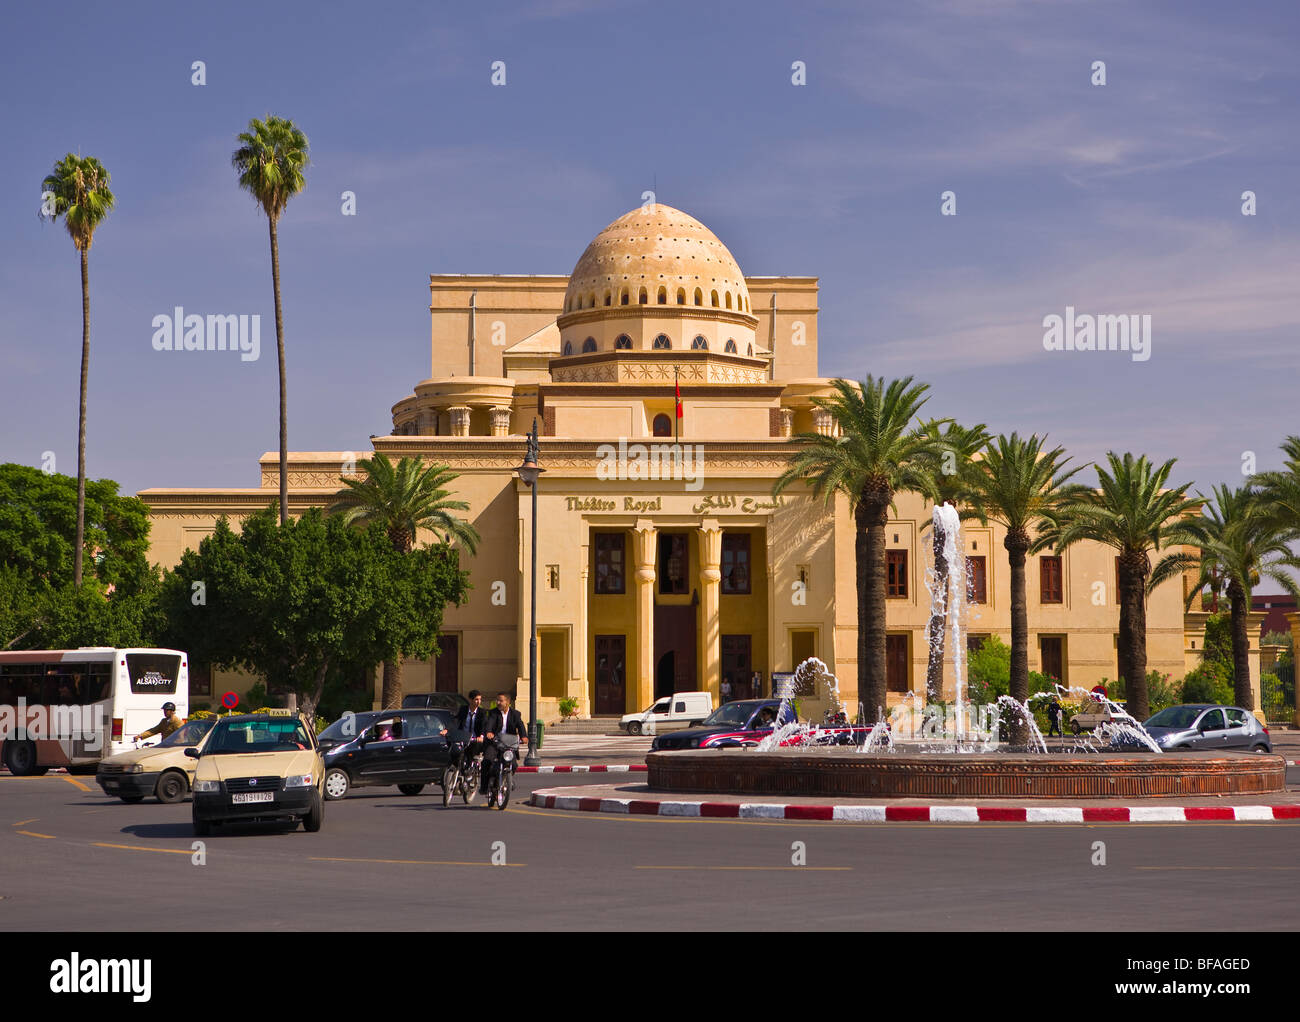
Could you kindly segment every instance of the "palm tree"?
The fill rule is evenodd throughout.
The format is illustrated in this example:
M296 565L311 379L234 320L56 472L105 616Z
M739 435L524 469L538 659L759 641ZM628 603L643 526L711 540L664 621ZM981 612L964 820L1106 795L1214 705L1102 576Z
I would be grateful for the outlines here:
M1068 460L1062 447L1044 451L1045 437L1032 435L1025 439L1014 433L1009 437L1001 435L989 444L980 459L972 464L969 481L972 509L982 523L997 522L1006 530L1003 543L1008 555L1011 595L1011 646L1009 694L1022 704L1028 700L1028 623L1026 583L1026 557L1050 545L1045 533L1053 514L1067 501L1077 496L1083 488L1068 481L1084 466L1066 469ZM1012 741L1021 745L1027 738L1027 727L1022 720L1013 724Z
M1300 596L1300 587L1285 568L1300 568L1300 560L1288 546L1300 536L1300 526L1287 530L1279 527L1268 504L1258 491L1249 486L1233 489L1220 484L1213 489L1213 500L1200 518L1189 521L1200 547L1200 569L1196 582L1185 600L1189 608L1205 587L1219 580L1226 581L1231 616L1235 699L1239 707L1255 710L1250 680L1248 617L1253 586L1263 578L1269 578L1293 595Z
M1151 555L1167 548L1195 542L1195 532L1187 520L1198 510L1199 502L1186 496L1187 485L1169 489L1165 486L1176 458L1156 467L1144 457L1108 452L1109 470L1096 466L1100 489L1083 491L1059 512L1050 531L1053 545L1060 551L1081 540L1088 540L1113 548L1118 554L1119 637L1118 642L1119 675L1125 683L1129 713L1143 721L1149 714L1146 644L1146 598L1158 585L1200 562L1194 555L1181 552L1167 554L1152 567Z
M80 257L83 326L79 405L77 515L74 554L74 586L80 586L82 580L85 520L85 458L88 370L90 330L89 320L88 256L95 230L114 206L114 197L109 187L110 175L97 159L68 153L42 181L42 191L53 194L53 210L47 217L52 221L61 217Z
M381 451L371 458L358 460L358 464L366 473L365 478L340 477L346 488L340 494L341 500L331 507L330 512L342 515L347 523L365 526L376 524L383 528L397 551L402 554L411 553L420 528L429 529L445 543L458 542L471 553L475 552L480 537L473 525L451 513L469 510L467 501L448 499L452 491L446 486L458 477L445 465L424 466L418 458L404 457L395 466ZM399 656L385 662L383 670L383 709L400 707L402 696L402 664Z
M1252 485L1257 487L1270 515L1281 529L1300 528L1300 436L1293 435L1287 437L1281 446L1286 458L1285 469L1260 473L1251 480Z
M924 425L925 431L942 449L937 472L933 473L925 494L936 506L948 504L958 508L959 518L975 517L967 505L969 490L968 480L972 458L982 450L990 438L984 423L968 428L951 421L929 420ZM946 640L945 627L949 605L949 567L945 553L946 535L943 529L931 523L934 564L934 584L936 593L941 593L942 607L936 609L932 598L932 611L928 626L929 659L927 669L927 701L942 699L942 679Z
M870 376L858 384L834 380L835 395L812 400L815 406L830 413L834 428L831 435L799 432L788 441L795 449L790 466L775 482L773 492L778 495L798 481L811 481L813 495L822 497L829 506L837 492L845 495L854 516L856 585L858 608L858 694L867 713L875 713L886 704L886 577L885 528L896 491L924 492L943 454L939 445L915 420L929 385L913 383L912 377L888 381Z
M265 122L251 118L247 131L238 135L239 146L232 155L232 166L238 173L239 186L251 193L268 217L273 280L279 376L279 488L280 522L284 524L288 517L287 480L287 399L277 224L289 200L305 188L304 168L309 164L309 143L303 132L289 120L268 116Z

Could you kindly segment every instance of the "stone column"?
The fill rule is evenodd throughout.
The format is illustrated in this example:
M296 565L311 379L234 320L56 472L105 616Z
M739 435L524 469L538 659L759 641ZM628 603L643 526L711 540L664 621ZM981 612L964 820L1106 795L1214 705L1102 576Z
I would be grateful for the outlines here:
M656 579L657 530L650 519L638 519L631 535L635 560L636 598L635 679L629 671L628 685L634 692L634 708L642 708L652 704L654 691L654 586Z
M721 664L720 649L720 598L722 531L716 519L703 519L699 531L700 580L700 658L702 687L712 694L716 700L720 699Z
M451 426L451 436L466 437L470 435L470 408L466 406L453 406L448 409Z
M490 413L492 436L497 437L505 437L509 435L511 409L507 406L491 406Z
M568 691L568 696L579 699L579 713L590 716L594 707L594 688L588 675L589 621L589 546L590 530L588 524L582 523L583 541L580 547L580 566L578 574L578 608L572 632L573 647L570 652L573 666L573 676Z
M816 433L827 436L832 435L833 429L833 418L829 410L821 408L813 408L813 415L814 429Z
M785 438L789 438L793 435L794 409L786 407L779 408L780 416L780 422L781 436Z

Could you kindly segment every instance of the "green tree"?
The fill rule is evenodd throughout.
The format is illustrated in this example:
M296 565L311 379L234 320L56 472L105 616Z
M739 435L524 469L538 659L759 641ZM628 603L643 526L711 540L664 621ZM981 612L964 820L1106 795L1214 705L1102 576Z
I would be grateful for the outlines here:
M248 130L238 135L239 146L232 155L232 166L237 172L239 186L250 193L268 217L273 280L279 383L279 509L281 525L288 519L287 412L286 375L278 243L278 222L290 199L306 187L304 172L309 163L309 143L304 133L288 120L268 115L267 120L250 119Z
M998 697L1008 693L1010 681L1011 648L996 635L991 635L984 639L979 648L970 655L967 666L968 700L973 703L984 704L996 701Z
M400 655L427 657L435 653L445 605L462 601L468 590L468 577L459 569L454 549L442 544L399 555L381 528L353 529L338 516L327 516L316 507L280 526L270 510L248 517L237 536L223 517L195 551L187 551L166 583L163 601L174 642L196 660L227 669L241 668L264 677L270 690L297 692L303 711L314 715L329 682Z
M96 230L114 206L115 199L109 187L110 175L97 159L68 153L42 181L42 191L52 195L52 212L45 214L46 206L42 206L42 215L51 221L62 218L80 258L82 313L82 340L78 435L77 511L73 571L74 585L81 585L84 548L85 464L87 396L90 332L90 308L88 274L88 255Z
M930 420L924 424L925 433L938 444L940 455L937 464L928 479L925 495L935 506L947 504L957 509L959 520L975 517L968 503L970 491L969 480L972 460L987 444L990 436L984 423L970 428L950 421ZM929 658L927 668L927 701L942 700L942 683L946 641L945 629L950 601L949 589L950 567L947 563L945 530L931 522L926 525L931 531L934 568L934 589L940 594L938 607L932 596L932 610L928 625Z
M1226 579L1231 623L1231 656L1235 702L1248 711L1256 708L1250 681L1249 660L1250 639L1248 622L1253 587L1263 578L1269 579L1293 595L1300 596L1300 588L1287 570L1300 568L1300 562L1289 546L1300 537L1300 527L1285 528L1273 510L1257 491L1247 485L1235 489L1220 484L1212 489L1213 498L1204 505L1202 515L1187 522L1200 549L1198 577L1186 600L1189 608L1203 589L1217 579Z
M407 554L412 551L420 529L430 530L445 543L458 542L473 554L480 538L473 525L452 512L469 510L468 502L450 498L452 491L446 487L459 476L444 465L424 466L419 458L403 457L395 466L381 451L372 457L357 462L366 474L362 479L341 477L346 488L341 495L342 499L330 509L331 514L340 514L346 523L366 526L375 525L383 530L398 553ZM383 708L400 707L402 699L402 664L400 657L383 662Z
M982 523L997 522L1006 530L1003 543L1008 555L1011 595L1011 642L1009 694L1023 704L1029 697L1027 594L1026 589L1026 556L1051 545L1044 532L1051 523L1051 515L1084 488L1068 482L1083 466L1067 470L1063 447L1044 451L1044 438L1034 435L1023 439L1014 433L1009 437L1002 434L988 445L982 457L970 467L971 506ZM1027 728L1019 719L1013 724L1011 742L1022 745L1028 739Z
M1108 468L1096 467L1100 489L1082 491L1056 514L1049 538L1058 551L1085 539L1114 549L1118 556L1119 639L1118 646L1119 676L1127 683L1129 712L1141 721L1150 715L1147 687L1146 598L1156 587L1196 564L1195 556L1181 552L1165 554L1153 567L1151 555L1194 540L1194 531L1187 520L1198 508L1198 501L1186 497L1187 484L1171 488L1166 486L1175 458L1155 467L1145 456L1107 452Z
M812 400L815 406L830 413L834 428L831 434L798 433L788 441L793 449L790 466L776 481L772 492L779 495L797 482L811 482L813 497L822 497L829 506L838 492L844 494L854 517L856 590L858 609L858 695L869 715L886 706L886 576L885 531L894 496L899 491L924 492L943 453L939 444L915 421L929 385L913 383L912 377L887 381L870 376L858 384L836 379L834 396Z
M1259 489L1261 497L1278 527L1284 530L1300 528L1300 436L1292 435L1287 437L1281 445L1285 458L1283 469L1261 473L1251 478L1251 484Z

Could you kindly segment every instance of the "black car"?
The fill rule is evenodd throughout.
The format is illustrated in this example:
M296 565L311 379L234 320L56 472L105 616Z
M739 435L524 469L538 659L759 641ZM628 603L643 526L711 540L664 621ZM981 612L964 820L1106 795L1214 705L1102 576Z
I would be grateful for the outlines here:
M403 709L416 708L429 708L446 709L452 711L453 715L463 706L468 704L468 698L460 693L435 692L431 693L415 693L404 696L402 705Z
M396 785L404 795L418 795L428 783L441 784L451 753L451 743L465 736L457 730L454 713L446 709L404 709L399 710L373 711L346 715L322 731L318 739L325 757L325 795L328 800L341 799L352 787Z

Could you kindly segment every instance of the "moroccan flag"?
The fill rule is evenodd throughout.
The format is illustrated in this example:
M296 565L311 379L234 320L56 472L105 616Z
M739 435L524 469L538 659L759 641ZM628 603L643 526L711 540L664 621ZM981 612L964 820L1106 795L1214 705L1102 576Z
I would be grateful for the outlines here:
M676 412L676 418L679 420L683 418L683 411L680 388L680 384L675 375L675 390Z

